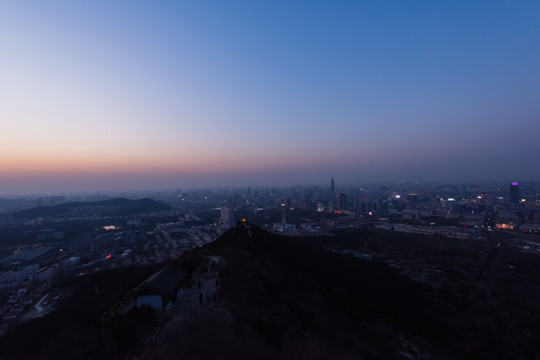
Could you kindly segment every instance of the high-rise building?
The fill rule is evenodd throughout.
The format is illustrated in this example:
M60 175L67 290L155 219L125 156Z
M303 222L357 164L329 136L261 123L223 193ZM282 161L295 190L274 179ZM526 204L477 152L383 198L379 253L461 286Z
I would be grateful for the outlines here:
M335 193L335 183L334 178L331 178L331 183L330 187L331 195L333 196Z
M510 186L510 202L513 203L519 203L520 199L520 193L519 189L518 182L513 182Z
M287 224L286 215L287 204L283 202L281 205L282 217L281 223L282 225L286 225Z
M219 227L224 230L228 229L234 225L234 210L230 208L225 207L221 207L221 216L219 222Z
M341 193L339 194L338 203L338 210L341 211L346 210L347 202L347 197L345 193Z

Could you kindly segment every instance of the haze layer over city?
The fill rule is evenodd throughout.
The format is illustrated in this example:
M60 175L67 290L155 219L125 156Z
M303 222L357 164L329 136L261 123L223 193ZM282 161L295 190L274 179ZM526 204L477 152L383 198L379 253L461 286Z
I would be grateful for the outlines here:
M3 2L0 6L0 79L0 116L3 125L0 146L0 195L186 188L205 186L325 185L333 175L344 184L411 181L434 182L538 181L540 93L540 4L536 1L451 2L292 2L288 1L174 2L86 2Z

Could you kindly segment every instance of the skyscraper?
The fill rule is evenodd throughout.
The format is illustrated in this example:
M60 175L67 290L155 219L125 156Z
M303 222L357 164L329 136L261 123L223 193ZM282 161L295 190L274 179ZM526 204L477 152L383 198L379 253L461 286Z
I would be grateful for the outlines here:
M338 205L338 210L341 211L346 210L347 204L347 197L345 193L341 193L339 194Z
M335 182L333 177L332 176L331 181L330 189L332 197L334 196L335 192Z
M226 207L222 207L221 210L221 216L219 222L219 227L224 230L228 229L234 225L234 209Z
M510 186L510 202L513 203L519 203L520 199L520 193L519 189L518 182L513 182Z

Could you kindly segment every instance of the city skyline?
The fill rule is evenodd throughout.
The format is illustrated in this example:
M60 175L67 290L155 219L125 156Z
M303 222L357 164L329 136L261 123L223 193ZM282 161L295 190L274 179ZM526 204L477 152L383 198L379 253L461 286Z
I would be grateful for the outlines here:
M0 5L0 115L3 124L0 145L0 195L13 194L179 188L198 186L253 186L297 184L328 184L332 176L341 184L408 181L459 182L540 180L540 170L535 166L539 155L540 105L540 3L532 1L435 3L426 1L361 4L353 2L332 3L272 2L195 2L148 4L136 2L95 2L84 4L59 1L53 2L4 3Z

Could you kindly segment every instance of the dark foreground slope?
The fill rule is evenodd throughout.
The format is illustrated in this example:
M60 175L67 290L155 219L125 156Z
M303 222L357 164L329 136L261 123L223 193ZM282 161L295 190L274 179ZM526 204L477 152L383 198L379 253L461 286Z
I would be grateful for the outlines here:
M164 211L170 209L168 205L148 198L133 200L122 198L91 202L71 202L53 206L43 206L19 211L14 214L14 218L34 218L39 217L43 218L62 217L100 216L126 216Z
M219 311L204 313L174 333L161 347L160 355L181 354L186 358L210 359L215 358L241 358L327 359L539 359L538 343L540 332L538 305L538 266L531 261L538 258L535 254L521 254L516 247L505 246L487 281L479 281L477 276L485 261L489 261L491 250L499 246L489 241L463 241L394 233L359 232L319 238L291 238L269 233L257 227L241 224L227 232L216 241L185 256L184 265L192 269L209 266L208 259L222 259L223 265L218 270L221 284L215 306ZM369 261L328 251L328 243L353 248L377 247L381 252L385 249L403 262L421 269L437 267L438 280L430 282L434 287L413 281L389 268L385 262Z
M434 315L430 300L430 289L392 272L387 266L329 252L301 238L290 238L269 233L256 226L241 224L227 232L215 242L184 257L184 263L193 270L211 256L220 256L225 264L218 270L221 283L218 300L227 310L234 324L222 327L229 339L232 329L236 329L237 339L233 338L223 347L227 349L217 355L233 358L235 348L230 342L238 341L237 347L242 347L246 338L257 338L258 342L249 341L252 347L262 347L269 358L373 358L386 359L399 358L398 352L402 345L402 336L426 349L426 355L444 341L450 330ZM210 358L216 354L207 351L209 347L220 345L214 344L202 344L196 358ZM215 324L200 323L202 327L211 327L217 332ZM191 339L191 346L205 341L200 339ZM262 356L254 348L252 355ZM176 353L183 350L172 347Z
M116 316L106 323L100 321L100 316L127 293L159 268L158 266L140 267L133 266L101 272L86 276L70 278L57 284L52 290L57 294L61 294L61 306L56 310L44 316L19 325L0 338L0 359L14 359L18 360L35 359L123 359L130 358L129 353L156 327L156 313L149 308L142 311L132 311ZM47 300L52 301L52 294Z
M22 325L0 339L0 359L201 359L532 359L540 359L537 343L540 337L538 256L504 244L500 247L487 241L471 242L403 234L357 231L316 238L289 238L267 232L255 226L240 224L209 245L184 254L179 265L192 273L172 312L162 315L149 311L131 311L100 322L99 316L156 269L146 268L124 268L69 280L54 287L65 294L65 307L44 317ZM375 259L386 253L410 267L415 264L419 269L436 267L440 278L432 283L435 287L417 283L393 271L383 262L361 260L350 255L341 255L327 250L342 247L356 250L376 248ZM214 274L218 272L216 298L211 295L199 304L198 280L204 281L203 292L214 288ZM478 281L485 260L493 264L489 277ZM500 248L497 258L492 263L489 248Z

